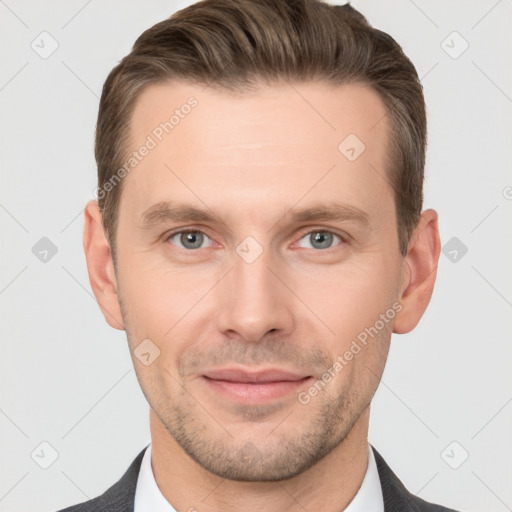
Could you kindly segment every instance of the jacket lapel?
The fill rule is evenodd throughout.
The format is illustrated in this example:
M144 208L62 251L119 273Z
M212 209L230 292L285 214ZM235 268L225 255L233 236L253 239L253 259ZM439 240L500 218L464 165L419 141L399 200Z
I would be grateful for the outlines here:
M107 510L110 512L134 512L134 503L136 487L142 459L148 445L141 451L133 461L120 480L111 487L103 494L97 498L98 502L94 504L95 508L90 510Z

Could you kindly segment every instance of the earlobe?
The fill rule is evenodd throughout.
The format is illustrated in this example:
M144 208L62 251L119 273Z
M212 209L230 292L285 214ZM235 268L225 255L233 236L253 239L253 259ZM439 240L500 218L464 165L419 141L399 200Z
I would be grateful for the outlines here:
M433 209L423 211L418 225L412 233L404 263L402 286L399 299L403 309L395 316L394 332L401 334L409 332L416 327L424 313L431 299L437 273L437 268L440 252L440 242L438 228L438 215Z
M84 223L83 242L90 283L97 301L107 322L113 327L120 330L124 330L123 321L119 301L117 279L115 274L110 246L104 231L102 223L102 215L97 201L91 199L86 206L84 216Z

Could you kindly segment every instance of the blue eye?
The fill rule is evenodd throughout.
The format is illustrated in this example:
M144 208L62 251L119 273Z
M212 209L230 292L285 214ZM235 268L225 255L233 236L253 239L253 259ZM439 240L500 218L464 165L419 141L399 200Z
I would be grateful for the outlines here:
M208 247L212 241L204 232L197 230L182 230L169 235L166 240L179 248L191 251ZM314 230L303 236L299 241L299 246L305 248L320 250L328 250L345 241L340 236L328 231L322 230Z
M305 240L311 245L306 248L310 248L322 250L331 248L334 240L337 239L341 242L343 241L339 236L333 233L326 231L319 230L315 230L310 232L300 239ZM299 246L304 247L303 244Z
M210 238L204 233L200 231L195 231L191 230L189 231L180 231L170 235L167 240L181 248L186 249L198 249L209 246L203 246L203 243Z

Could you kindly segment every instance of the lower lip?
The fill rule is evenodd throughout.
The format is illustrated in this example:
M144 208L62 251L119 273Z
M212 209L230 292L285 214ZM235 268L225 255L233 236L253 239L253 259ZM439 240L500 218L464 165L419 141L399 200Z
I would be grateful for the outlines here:
M312 377L306 377L303 379L295 381L281 381L257 383L237 382L218 380L203 377L209 387L215 391L233 400L243 403L259 404L284 397L292 392L296 392L299 388L312 379Z

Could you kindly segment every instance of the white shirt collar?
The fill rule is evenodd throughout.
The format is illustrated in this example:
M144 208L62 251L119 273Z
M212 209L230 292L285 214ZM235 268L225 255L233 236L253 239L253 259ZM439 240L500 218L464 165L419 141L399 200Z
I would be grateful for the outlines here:
M151 445L150 443L143 457L137 482L134 506L134 512L176 512L172 505L168 502L162 494L155 480L151 464ZM373 451L368 443L368 467L363 481L357 493L353 499L343 512L384 512L383 498L379 475Z
M368 443L368 467L363 481L358 491L352 500L343 512L384 512L384 503L380 479L373 451Z

